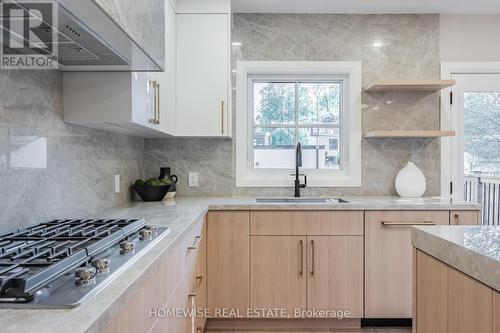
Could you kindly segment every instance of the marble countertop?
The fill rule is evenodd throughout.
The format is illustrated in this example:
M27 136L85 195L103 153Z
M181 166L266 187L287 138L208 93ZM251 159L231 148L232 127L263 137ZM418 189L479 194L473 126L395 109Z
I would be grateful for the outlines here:
M62 333L69 332L73 333L82 332L102 332L106 325L119 309L121 300L127 297L127 293L135 291L134 285L141 282L145 277L144 273L153 265L159 257L165 254L196 219L207 212L208 206L206 200L194 200L184 203L180 200L175 206L163 203L134 203L105 211L89 217L112 218L144 218L148 224L170 227L170 232L136 262L116 278L97 295L80 306L72 309L0 309L0 320L2 333L26 332L49 333L57 332Z
M268 209L279 210L357 210L479 210L483 207L479 204L462 201L452 201L448 199L436 197L430 197L414 199L410 199L395 197L342 197L347 203L289 203L284 204L280 203L257 203L255 198L242 197L220 198L206 198L210 210L264 210ZM190 200L200 200L200 198L182 198L183 202Z
M444 262L449 265L500 292L500 226L420 226L412 228L412 243L418 249Z
M309 210L476 210L482 208L478 205L464 202L451 202L447 199L435 198L411 199L402 199L391 197L344 197L349 203L336 204L332 203L322 204L280 204L256 203L255 198L178 198L174 201L168 201L157 203L147 203L137 202L107 210L89 217L110 218L145 218L148 224L170 227L170 233L119 276L97 295L79 307L72 309L42 310L38 309L0 309L0 321L2 325L2 332L28 332L35 331L39 333L52 332L100 332L118 310L120 301L127 296L127 292L134 291L134 285L140 283L149 267L153 265L160 256L164 255L197 218L204 214L209 210L294 210L298 209Z

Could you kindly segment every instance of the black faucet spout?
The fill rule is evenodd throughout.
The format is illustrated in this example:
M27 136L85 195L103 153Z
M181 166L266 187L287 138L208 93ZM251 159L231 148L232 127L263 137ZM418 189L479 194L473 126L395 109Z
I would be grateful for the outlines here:
M300 172L299 168L302 167L302 151L301 142L297 143L295 154L296 156L295 177L295 197L300 197L300 190L301 188L305 188L307 185L307 179L305 175L304 176L304 184L301 184L300 179Z

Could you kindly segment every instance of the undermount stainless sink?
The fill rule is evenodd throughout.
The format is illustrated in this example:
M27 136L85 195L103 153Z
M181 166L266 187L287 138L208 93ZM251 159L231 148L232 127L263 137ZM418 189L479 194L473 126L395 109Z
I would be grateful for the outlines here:
M257 198L256 201L258 203L280 203L303 204L320 204L322 203L327 204L344 203L348 203L348 201L338 198Z

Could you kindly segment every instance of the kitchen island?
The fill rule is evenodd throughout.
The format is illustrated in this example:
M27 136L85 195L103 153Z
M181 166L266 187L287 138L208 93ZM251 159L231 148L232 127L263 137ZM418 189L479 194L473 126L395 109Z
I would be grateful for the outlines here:
M280 211L285 212L307 211L342 212L347 211L358 212L362 224L365 220L364 214L377 214L386 211L396 214L400 213L423 214L439 214L446 224L476 224L480 205L463 202L452 202L446 199L428 198L412 200L389 197L345 198L349 203L324 203L320 204L306 203L297 204L257 203L255 198L178 198L173 202L147 203L134 203L108 210L92 216L102 218L145 218L147 224L170 227L170 233L113 281L96 296L77 308L52 310L40 309L0 309L0 320L3 332L100 332L108 330L113 323L130 301L144 285L153 279L160 279L151 284L147 292L148 296L142 296L143 308L148 308L146 303L151 295L170 294L173 290L165 290L168 280L175 275L176 267L159 263L170 260L174 255L174 250L182 245L186 236L190 246L194 238L194 226L205 218L208 212L249 212L253 211L272 212ZM135 323L141 327L155 327L159 318L149 317L150 313L135 313L135 317L127 318L131 323ZM158 299L156 304L160 306L165 304L166 299ZM363 238L363 228L356 237ZM140 312L144 309L136 308L136 312ZM466 222L470 217L471 223Z
M467 332L496 333L500 332L500 226L424 226L412 228L412 242L415 249L414 254L414 296L415 300L414 313L415 323L413 328L415 333L452 332L456 333Z

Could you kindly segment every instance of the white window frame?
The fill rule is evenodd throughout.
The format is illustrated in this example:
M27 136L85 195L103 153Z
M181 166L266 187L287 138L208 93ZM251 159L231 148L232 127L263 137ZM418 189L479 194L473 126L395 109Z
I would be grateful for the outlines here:
M344 111L342 115L341 143L342 159L342 170L300 170L307 175L308 187L361 187L361 95L362 91L361 74L361 62L332 61L237 61L236 67L236 187L293 187L292 169L255 169L252 162L253 146L252 136L253 130L253 111L250 102L249 80L254 76L285 77L295 78L302 77L322 79L343 77L344 83Z

